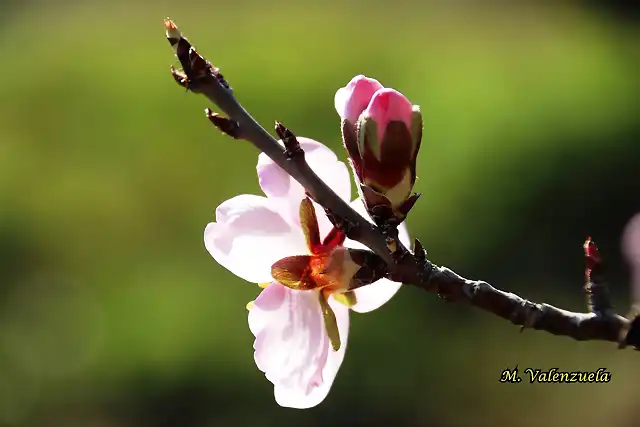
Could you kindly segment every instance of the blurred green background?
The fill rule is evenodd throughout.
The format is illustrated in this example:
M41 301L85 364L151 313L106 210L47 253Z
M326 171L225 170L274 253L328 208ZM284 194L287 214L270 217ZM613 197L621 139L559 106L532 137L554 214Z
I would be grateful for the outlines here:
M639 31L637 11L606 2L475 3L352 1L119 2L5 1L0 2L0 45L5 63L0 81L0 425L13 427L412 426L576 426L637 427L640 423L640 360L634 351L617 351L614 343L584 342L526 330L462 304L449 304L413 288L403 289L388 305L368 315L353 315L348 354L328 398L318 407L304 411L279 408L272 398L272 386L255 367L245 304L260 291L221 268L203 248L203 230L218 204L239 193L260 193L254 169L258 153L250 144L225 138L203 117L207 99L186 93L173 83L167 66L176 62L163 33L162 19L169 14L201 52L222 69L242 103L267 127L279 119L298 134L322 140L344 158L332 96L355 75L363 73L401 91L424 110L425 128L416 189L424 194L408 221L411 234L420 238L433 261L531 299L584 311L582 242L593 235L605 259L616 305L623 315L629 307L629 273L619 250L623 225L640 209ZM570 371L606 368L613 374L611 383L595 385L499 384L501 370L517 366Z

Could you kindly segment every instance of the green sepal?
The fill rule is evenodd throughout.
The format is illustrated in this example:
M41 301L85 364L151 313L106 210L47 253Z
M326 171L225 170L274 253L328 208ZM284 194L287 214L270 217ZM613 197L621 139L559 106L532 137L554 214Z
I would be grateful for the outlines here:
M359 119L357 126L358 148L360 152L360 155L363 159L367 150L370 150L379 162L381 159L381 146L379 137L378 124L372 118L362 115ZM380 131L384 133L384 130Z

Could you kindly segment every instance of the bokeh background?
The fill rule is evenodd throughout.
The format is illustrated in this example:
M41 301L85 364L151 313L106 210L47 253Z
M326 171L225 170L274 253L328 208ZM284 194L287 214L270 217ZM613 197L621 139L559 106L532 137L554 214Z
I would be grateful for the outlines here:
M604 256L616 306L623 315L630 306L630 272L621 253L621 231L640 207L639 19L637 7L611 2L491 2L349 1L191 1L0 1L0 6L0 47L4 62L0 87L0 425L9 427L418 426L523 426L637 427L640 423L640 361L635 351L617 351L614 343L580 342L520 328L463 304L447 304L432 295L407 287L382 309L366 315L353 315L348 354L329 396L319 407L302 411L277 407L271 385L255 367L245 304L260 291L221 268L203 248L203 229L219 203L239 193L260 193L254 169L258 154L252 145L223 137L203 117L207 99L183 91L172 82L167 66L176 62L164 37L162 19L170 14L194 44L222 70L247 108L267 127L279 119L297 133L324 141L344 158L332 96L354 75L363 73L401 91L424 109L425 127L416 188L424 195L408 220L410 231L425 244L433 261L531 299L584 311L582 242L591 234ZM570 371L605 368L613 374L609 384L557 385L499 384L501 370L517 366Z

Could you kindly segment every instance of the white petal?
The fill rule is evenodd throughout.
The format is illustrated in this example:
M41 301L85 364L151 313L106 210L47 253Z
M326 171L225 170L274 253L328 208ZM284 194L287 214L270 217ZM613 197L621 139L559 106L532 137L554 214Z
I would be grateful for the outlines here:
M351 96L352 91L346 87L342 87L336 91L334 98L334 105L337 112L341 119L344 119L346 115L346 109L348 101Z
M305 152L305 159L315 173L345 201L349 201L351 197L351 184L349 171L346 165L338 159L333 151L321 143L305 137L298 137L301 146ZM264 193L271 199L276 199L280 203L288 205L292 223L299 224L299 210L300 202L305 196L305 192L302 186L276 164L265 154L261 153L258 160L257 171L260 185Z
M251 195L239 195L222 203L216 210L216 222L208 223L204 235L205 247L217 262L237 276L254 283L268 282L272 280L271 267L273 263L287 256L307 253L304 237L300 228L291 226L283 217L276 204L264 197Z
M301 409L315 406L322 402L328 393L343 360L347 344L349 319L347 308L330 299L330 304L336 316L341 339L341 347L336 353L331 349L318 299L320 295L315 291L298 291L287 288L277 283L271 283L254 302L249 313L249 326L256 339L254 344L256 365L274 385L274 393L277 403L282 406Z

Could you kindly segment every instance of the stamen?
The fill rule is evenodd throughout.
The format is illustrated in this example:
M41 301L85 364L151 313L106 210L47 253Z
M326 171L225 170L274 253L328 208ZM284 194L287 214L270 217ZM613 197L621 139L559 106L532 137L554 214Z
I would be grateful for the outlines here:
M336 301L344 305L349 308L353 307L357 302L357 298L355 293L352 291L345 291L347 292L337 293L333 293L333 296Z
M254 301L251 301L246 304L246 308L247 310L251 310L254 304Z
M301 201L299 210L301 226L304 234L307 246L312 254L320 254L322 247L319 232L319 227L315 210L312 201L307 197Z
M326 331L332 347L333 351L338 351L341 346L341 341L339 331L335 314L329 304L327 300L327 296L325 292L322 291L318 293L319 295L319 300L320 304Z

